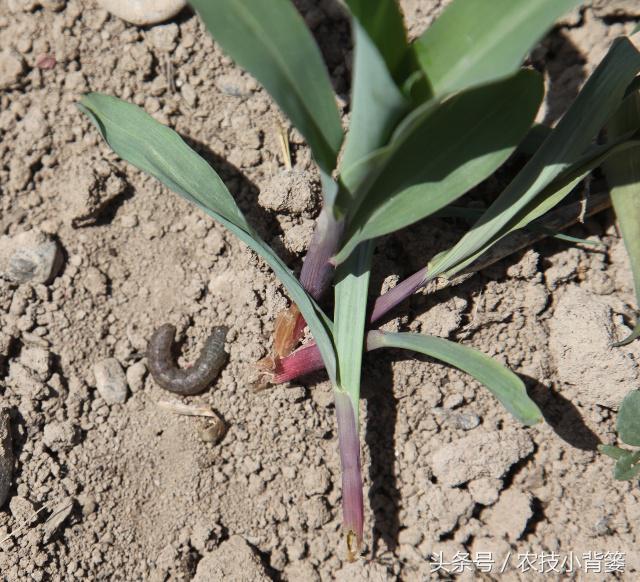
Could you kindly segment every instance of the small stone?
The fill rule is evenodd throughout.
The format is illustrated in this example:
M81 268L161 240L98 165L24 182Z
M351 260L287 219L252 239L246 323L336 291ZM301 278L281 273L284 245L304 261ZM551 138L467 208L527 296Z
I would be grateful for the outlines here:
M122 19L134 24L142 26L156 24L167 20L180 12L186 5L186 0L96 0L101 7Z
M211 418L208 422L206 426L199 431L199 437L205 442L213 444L218 444L222 439L226 433L226 426L222 418L218 417L216 418Z
M125 402L127 397L127 381L121 365L115 358L107 358L96 363L93 369L96 381L97 390L105 401L110 404L120 404Z
M49 351L41 347L37 347L25 347L21 350L19 360L23 365L36 373L41 380L45 381L51 376L51 355Z
M143 361L139 361L128 367L126 373L126 380L132 392L134 393L143 388L144 384L144 380L147 370L145 363Z
M6 409L0 409L0 508L5 503L12 483L14 459L13 455L9 411Z
M71 513L73 509L74 501L72 497L68 497L57 504L52 508L51 513L49 517L43 526L43 542L46 543L56 532Z
M193 582L209 582L213 580L232 580L258 582L267 582L271 579L267 574L257 552L239 535L233 535L216 549L204 555L198 564Z
M49 236L38 230L32 230L18 234L12 238L6 236L0 237L0 273L4 275L11 280L21 283L29 282L46 284L54 278L62 265L62 255L57 242Z
M463 404L464 400L463 396L459 393L455 393L449 395L444 398L443 404L444 408L449 409L453 409Z
M8 89L16 85L16 84L21 78L24 71L24 61L20 55L12 51L6 50L0 53L0 90Z
M78 427L67 420L66 422L50 422L45 425L43 432L43 442L47 447L56 452L70 449L78 443L80 439L80 433Z
M137 215L133 214L129 214L131 215L124 215L121 219L121 225L125 228L133 228L138 225L138 219Z
M462 413L458 414L455 414L453 418L455 426L463 430L468 431L473 429L479 426L480 422L480 418L477 414L469 413Z

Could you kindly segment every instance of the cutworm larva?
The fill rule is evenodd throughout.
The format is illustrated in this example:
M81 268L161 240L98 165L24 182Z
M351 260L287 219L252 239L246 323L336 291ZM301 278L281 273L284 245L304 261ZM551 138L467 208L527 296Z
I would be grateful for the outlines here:
M165 389L181 395L191 395L199 393L209 386L218 375L227 358L227 354L224 350L224 342L229 328L223 327L216 327L207 339L201 352L194 365L189 368L181 369L177 366L172 351L176 328L169 324L164 324L155 331L149 342L147 353L148 363L150 372L156 383Z

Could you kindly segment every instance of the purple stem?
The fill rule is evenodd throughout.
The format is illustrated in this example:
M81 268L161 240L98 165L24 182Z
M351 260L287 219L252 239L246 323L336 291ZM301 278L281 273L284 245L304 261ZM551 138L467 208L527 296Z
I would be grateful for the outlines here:
M335 400L342 474L342 490L343 524L347 539L348 558L353 560L361 548L363 537L363 486L361 472L360 446L353 405L349 396L343 392L335 392Z
M427 267L424 267L376 299L370 319L371 324L382 317L404 300L426 284L428 280L427 275Z
M333 216L331 211L324 206L317 219L313 236L301 270L300 282L307 291L314 299L319 300L331 281L333 274L334 266L328 261L336 252L340 243L344 224L344 220L336 220Z

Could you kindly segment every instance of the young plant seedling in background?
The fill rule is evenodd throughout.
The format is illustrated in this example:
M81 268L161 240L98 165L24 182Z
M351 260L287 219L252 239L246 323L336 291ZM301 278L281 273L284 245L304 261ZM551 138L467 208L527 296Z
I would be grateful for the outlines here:
M634 390L627 394L620 406L617 421L617 428L619 437L625 444L636 447L640 447L640 424L638 420L640 416L640 391ZM618 480L629 480L637 477L640 473L640 450L630 450L611 445L600 445L599 450L615 460L614 477Z
M334 388L342 473L343 523L349 557L359 553L363 539L363 500L358 417L362 356L364 349L400 348L428 355L463 370L482 382L519 421L530 426L543 418L518 376L484 354L441 338L412 333L367 332L368 327L429 281L461 273L494 245L515 230L531 226L570 193L589 172L609 156L639 146L634 131L602 145L594 145L594 139L620 105L640 66L640 55L627 38L618 39L556 128L543 130L545 138L516 177L455 246L376 300L372 310L367 309L369 276L375 240L438 212L456 212L450 205L496 171L505 162L529 132L544 95L542 77L533 70L519 68L527 54L558 17L578 4L578 0L455 0L423 35L410 44L396 0L345 0L351 13L354 55L349 127L345 137L330 81L318 48L291 0L193 0L192 4L222 49L261 83L308 143L318 167L323 189L323 204L299 280L248 223L215 171L172 130L163 126L139 108L114 97L93 93L83 97L80 106L116 153L190 201L227 227L270 265L287 290L294 305L276 323L275 351L266 370L276 379L287 368L303 374L321 361ZM333 281L335 310L332 319L318 304ZM298 344L305 323L315 340L290 354Z

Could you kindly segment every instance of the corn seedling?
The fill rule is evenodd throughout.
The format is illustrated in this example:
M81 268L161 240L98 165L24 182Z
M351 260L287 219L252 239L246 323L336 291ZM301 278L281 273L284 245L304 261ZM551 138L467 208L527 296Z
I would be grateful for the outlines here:
M440 338L412 333L390 333L376 330L374 324L411 294L431 282L465 273L488 251L518 230L540 228L540 220L572 191L583 178L610 155L622 155L639 144L635 131L624 132L601 145L594 139L620 106L640 67L640 54L627 38L618 38L555 128L537 128L538 141L528 162L458 243L375 301L372 310L366 309L373 248L379 238L434 214L463 212L451 204L499 169L530 132L545 92L541 74L521 66L528 52L560 16L578 4L578 0L454 0L428 30L410 43L396 0L348 0L354 49L348 131L344 131L331 84L318 47L290 0L193 0L193 6L220 47L263 85L308 143L320 173L324 201L299 280L248 223L216 172L175 133L135 106L111 96L93 93L83 97L80 106L115 152L197 206L225 226L266 261L287 290L293 306L277 320L274 352L266 367L276 381L281 370L290 368L302 373L322 364L334 389L342 474L343 525L349 557L358 554L363 540L363 498L358 417L362 358L364 349L398 348L421 353L463 370L484 384L517 420L529 426L543 420L519 376L477 350ZM334 316L321 309L322 299L333 282ZM307 324L315 341L294 351Z

